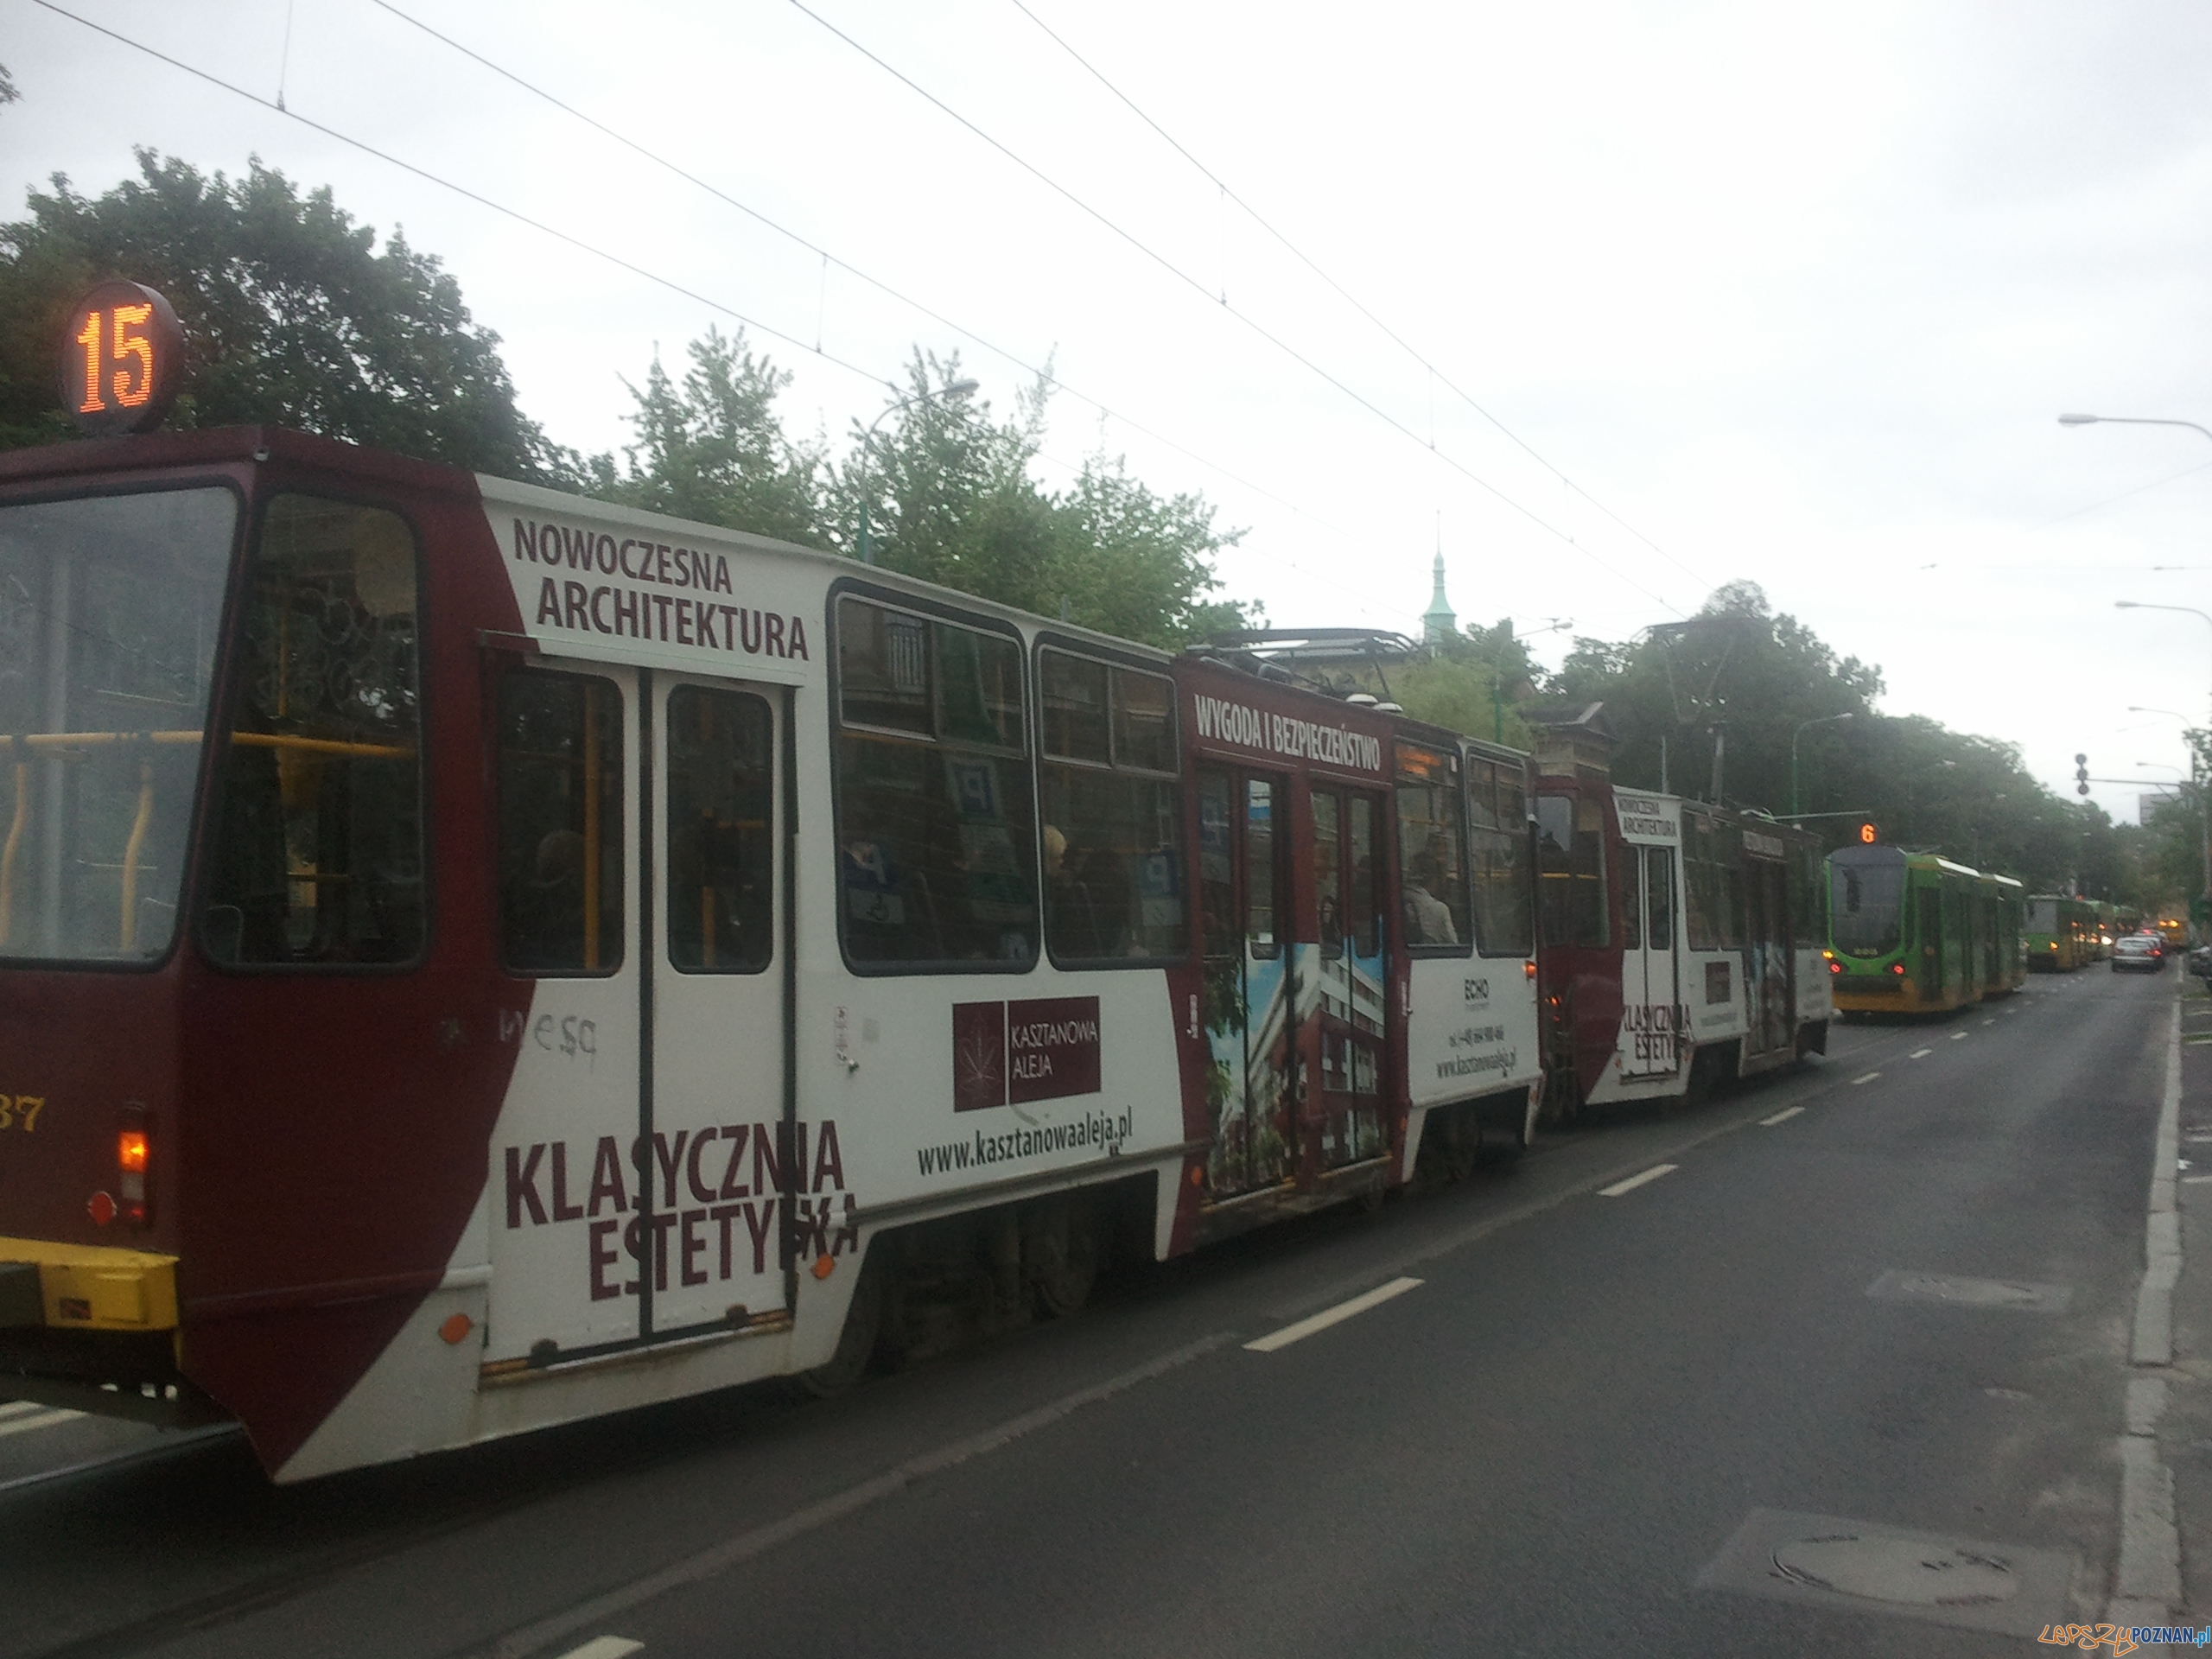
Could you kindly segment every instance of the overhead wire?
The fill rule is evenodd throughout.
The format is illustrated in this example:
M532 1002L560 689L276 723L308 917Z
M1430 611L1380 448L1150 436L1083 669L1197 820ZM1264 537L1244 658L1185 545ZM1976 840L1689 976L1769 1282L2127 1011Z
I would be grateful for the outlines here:
M1160 137L1306 268L1462 402L1567 487L1645 546L1702 585L1710 581L1636 527L1543 455L1492 411L1460 386L1433 361L1339 282L1049 25L1022 0L1008 2ZM1430 447L1434 448L1433 406Z
M897 394L899 387L866 367L820 348L733 306L319 121L73 12L51 0L32 0L35 4L201 81L313 130L678 296ZM1048 376L1044 377L1124 424L1351 542L1357 539L1326 521L1166 437ZM1285 560L1284 563L1305 575L1365 599L1363 592ZM1410 617L1416 613L1382 607L1386 615Z
M1332 387L1549 535L1572 547L1608 575L1680 616L1685 613L1662 596L1608 563L1573 537L1440 448L1433 448L1414 429L1262 323L1209 289L1205 284L957 110L800 0L789 0L790 4L1142 256Z
M944 327L963 336L1038 380L1067 394L1114 420L1246 489L1320 526L1350 543L1358 545L1358 537L1073 386L1045 366L1037 365L842 257L677 163L386 0L371 0L377 7L635 154L821 258L826 270L831 264ZM1301 574L1357 595L1363 590L1285 562ZM819 315L817 341L810 349L821 356ZM1414 616L1417 613L1390 611L1389 614Z

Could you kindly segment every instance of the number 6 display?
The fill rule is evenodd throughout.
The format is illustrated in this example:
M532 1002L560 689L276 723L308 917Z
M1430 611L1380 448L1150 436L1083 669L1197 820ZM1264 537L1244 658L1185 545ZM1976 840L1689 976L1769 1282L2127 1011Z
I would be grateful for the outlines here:
M175 313L162 295L136 283L110 282L93 289L73 308L60 352L58 381L61 405L81 430L98 435L146 432L158 425L174 403L181 362L182 335Z

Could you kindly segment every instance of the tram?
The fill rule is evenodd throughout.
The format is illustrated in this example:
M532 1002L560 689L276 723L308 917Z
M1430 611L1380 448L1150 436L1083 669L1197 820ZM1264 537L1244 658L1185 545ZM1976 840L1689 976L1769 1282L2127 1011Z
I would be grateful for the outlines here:
M1117 1240L1160 1257L1283 1215L1405 1185L1421 1165L1526 1141L1541 1096L1525 757L1259 675L1231 656L1175 658L813 551L284 431L124 435L0 455L0 1394L169 1423L236 1419L275 1478L289 1481L776 1376L835 1387L893 1335L912 1289L953 1279L1003 1306L1066 1313Z
M1610 777L1611 734L1593 707L1539 726L1536 812L1541 944L1539 957L1554 1110L1561 1116L1615 1103L1681 1097L1824 1052L1832 1006L1821 953L1818 841L1806 832L1757 814L1618 786Z
M2100 920L2096 908L2086 900L2066 895L2031 895L2025 899L2024 925L2029 967L2035 971L2070 972L2099 959L2101 953L2098 944Z
M1892 846L1853 844L1836 850L1827 859L1829 927L1827 956L1834 1006L1849 1015L1938 1013L2012 993L2023 984L2031 953L2023 947L2023 886L2012 878L1980 872L1930 854L1913 854Z

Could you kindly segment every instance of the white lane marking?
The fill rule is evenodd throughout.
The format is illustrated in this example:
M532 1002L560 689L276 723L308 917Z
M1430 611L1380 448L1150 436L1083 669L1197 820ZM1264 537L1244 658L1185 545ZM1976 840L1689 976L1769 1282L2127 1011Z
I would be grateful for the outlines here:
M0 1421L40 1412L52 1408L35 1402L23 1401L0 1404Z
M1986 1027L1993 1025L1995 1021L1993 1017L1983 1019L1980 1022L1982 1026Z
M1860 1085L1878 1078L1881 1075L1880 1071L1872 1071L1851 1080L1853 1086Z
M1949 1039L1954 1041L1965 1039L1970 1033L1964 1032L1958 1032L1951 1034Z
M17 1417L0 1423L0 1438L60 1425L77 1420L84 1414L69 1409L54 1408L43 1411L35 1415Z
M1916 1060L1927 1056L1933 1052L1931 1047L1923 1047L1911 1052L1908 1057L1909 1059Z
M1805 1109L1802 1106L1792 1106L1759 1121L1761 1127L1770 1127L1781 1123L1802 1113Z
M2212 1175L2190 1175L2179 1177L2179 1183L2186 1185L2204 1184L2212 1181Z
M562 1656L560 1659L626 1659L626 1656L641 1651L645 1644L637 1641L613 1636L603 1636L594 1638Z
M1662 1163L1599 1191L1597 1196L1610 1198L1621 1196L1675 1170L1680 1166L1671 1163Z
M1412 1277L1402 1277L1243 1345L1249 1351L1272 1352L1343 1321L1420 1286L1424 1281Z

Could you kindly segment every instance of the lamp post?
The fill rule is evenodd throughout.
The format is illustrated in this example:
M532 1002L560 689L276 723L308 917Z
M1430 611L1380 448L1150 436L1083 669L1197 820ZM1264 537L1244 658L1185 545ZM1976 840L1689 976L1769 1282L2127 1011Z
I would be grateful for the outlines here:
M1793 731L1791 753L1790 785L1791 817L1793 820L1799 816L1801 807L1799 785L1798 742L1803 730L1814 725L1849 720L1855 717L1855 711L1847 711L1841 714L1815 718L1797 723Z
M873 564L868 519L868 499L865 470L874 435L883 419L898 410L944 398L964 397L978 390L980 383L972 378L951 383L933 392L928 391L902 398L883 410L866 430L861 449L860 497L857 543L860 560L863 564Z

